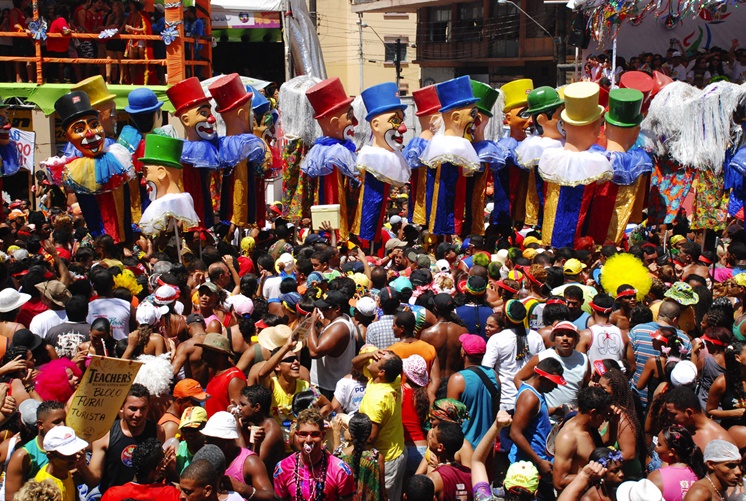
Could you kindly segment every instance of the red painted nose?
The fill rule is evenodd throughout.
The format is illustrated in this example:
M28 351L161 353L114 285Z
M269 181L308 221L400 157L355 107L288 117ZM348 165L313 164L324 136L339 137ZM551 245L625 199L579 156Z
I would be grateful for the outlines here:
M397 129L399 133L403 134L406 133L407 129L406 125L403 122L398 129Z
M212 124L216 122L214 115L210 115L207 120L208 123Z
M6 129L9 130L11 129L11 125L10 122L7 122L2 125L2 129Z
M86 138L90 139L94 138L96 134L94 130L90 129L88 129L85 135Z

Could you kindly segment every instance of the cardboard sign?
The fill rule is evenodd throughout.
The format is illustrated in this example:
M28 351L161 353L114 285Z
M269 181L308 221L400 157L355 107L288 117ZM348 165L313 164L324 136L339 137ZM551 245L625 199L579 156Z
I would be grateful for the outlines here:
M142 364L138 362L105 357L92 356L91 361L73 398L67 417L67 425L75 430L77 436L89 442L96 440L104 436L110 429L118 415L119 411Z

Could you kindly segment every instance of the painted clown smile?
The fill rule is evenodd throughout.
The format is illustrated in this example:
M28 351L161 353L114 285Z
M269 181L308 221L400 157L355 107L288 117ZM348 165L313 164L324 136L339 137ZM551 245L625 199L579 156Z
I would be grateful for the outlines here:
M349 125L343 129L343 138L347 139L351 139L354 137L355 127L354 125Z
M103 138L100 134L95 134L91 137L86 137L81 140L81 146L87 149L93 153L97 153L101 150L103 143Z
M204 140L210 140L214 139L216 135L216 131L214 125L206 121L207 122L202 122L196 125L195 129L200 138Z

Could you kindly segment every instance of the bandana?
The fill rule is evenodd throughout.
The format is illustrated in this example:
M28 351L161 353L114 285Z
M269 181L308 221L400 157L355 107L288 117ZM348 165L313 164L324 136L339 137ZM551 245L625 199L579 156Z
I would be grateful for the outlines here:
M599 306L597 306L592 300L589 304L589 305L593 310L599 313L607 315L611 313L613 309L614 308L608 307L610 308L603 308Z
M546 305L553 305L555 304L566 305L566 301L564 299L558 298L553 298L555 299L551 299L546 302Z
M534 372L541 377L543 377L557 384L562 386L566 385L566 381L563 376L548 373L542 370L535 366Z
M465 405L461 402L457 400L449 398L436 400L430 410L430 416L439 420L453 422L459 425L462 425L464 421L469 419L468 411Z
M638 292L634 289L629 289L618 293L616 298L621 298L631 296L636 296Z

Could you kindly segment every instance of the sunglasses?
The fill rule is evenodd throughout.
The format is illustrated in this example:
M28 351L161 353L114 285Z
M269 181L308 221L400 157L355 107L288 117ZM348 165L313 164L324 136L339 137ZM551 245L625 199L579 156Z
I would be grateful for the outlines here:
M321 438L322 436L322 432L320 431L297 431L296 434L299 438L306 438L310 436L312 438Z
M297 356L293 356L293 357L284 358L281 362L291 364L298 361L299 360Z

